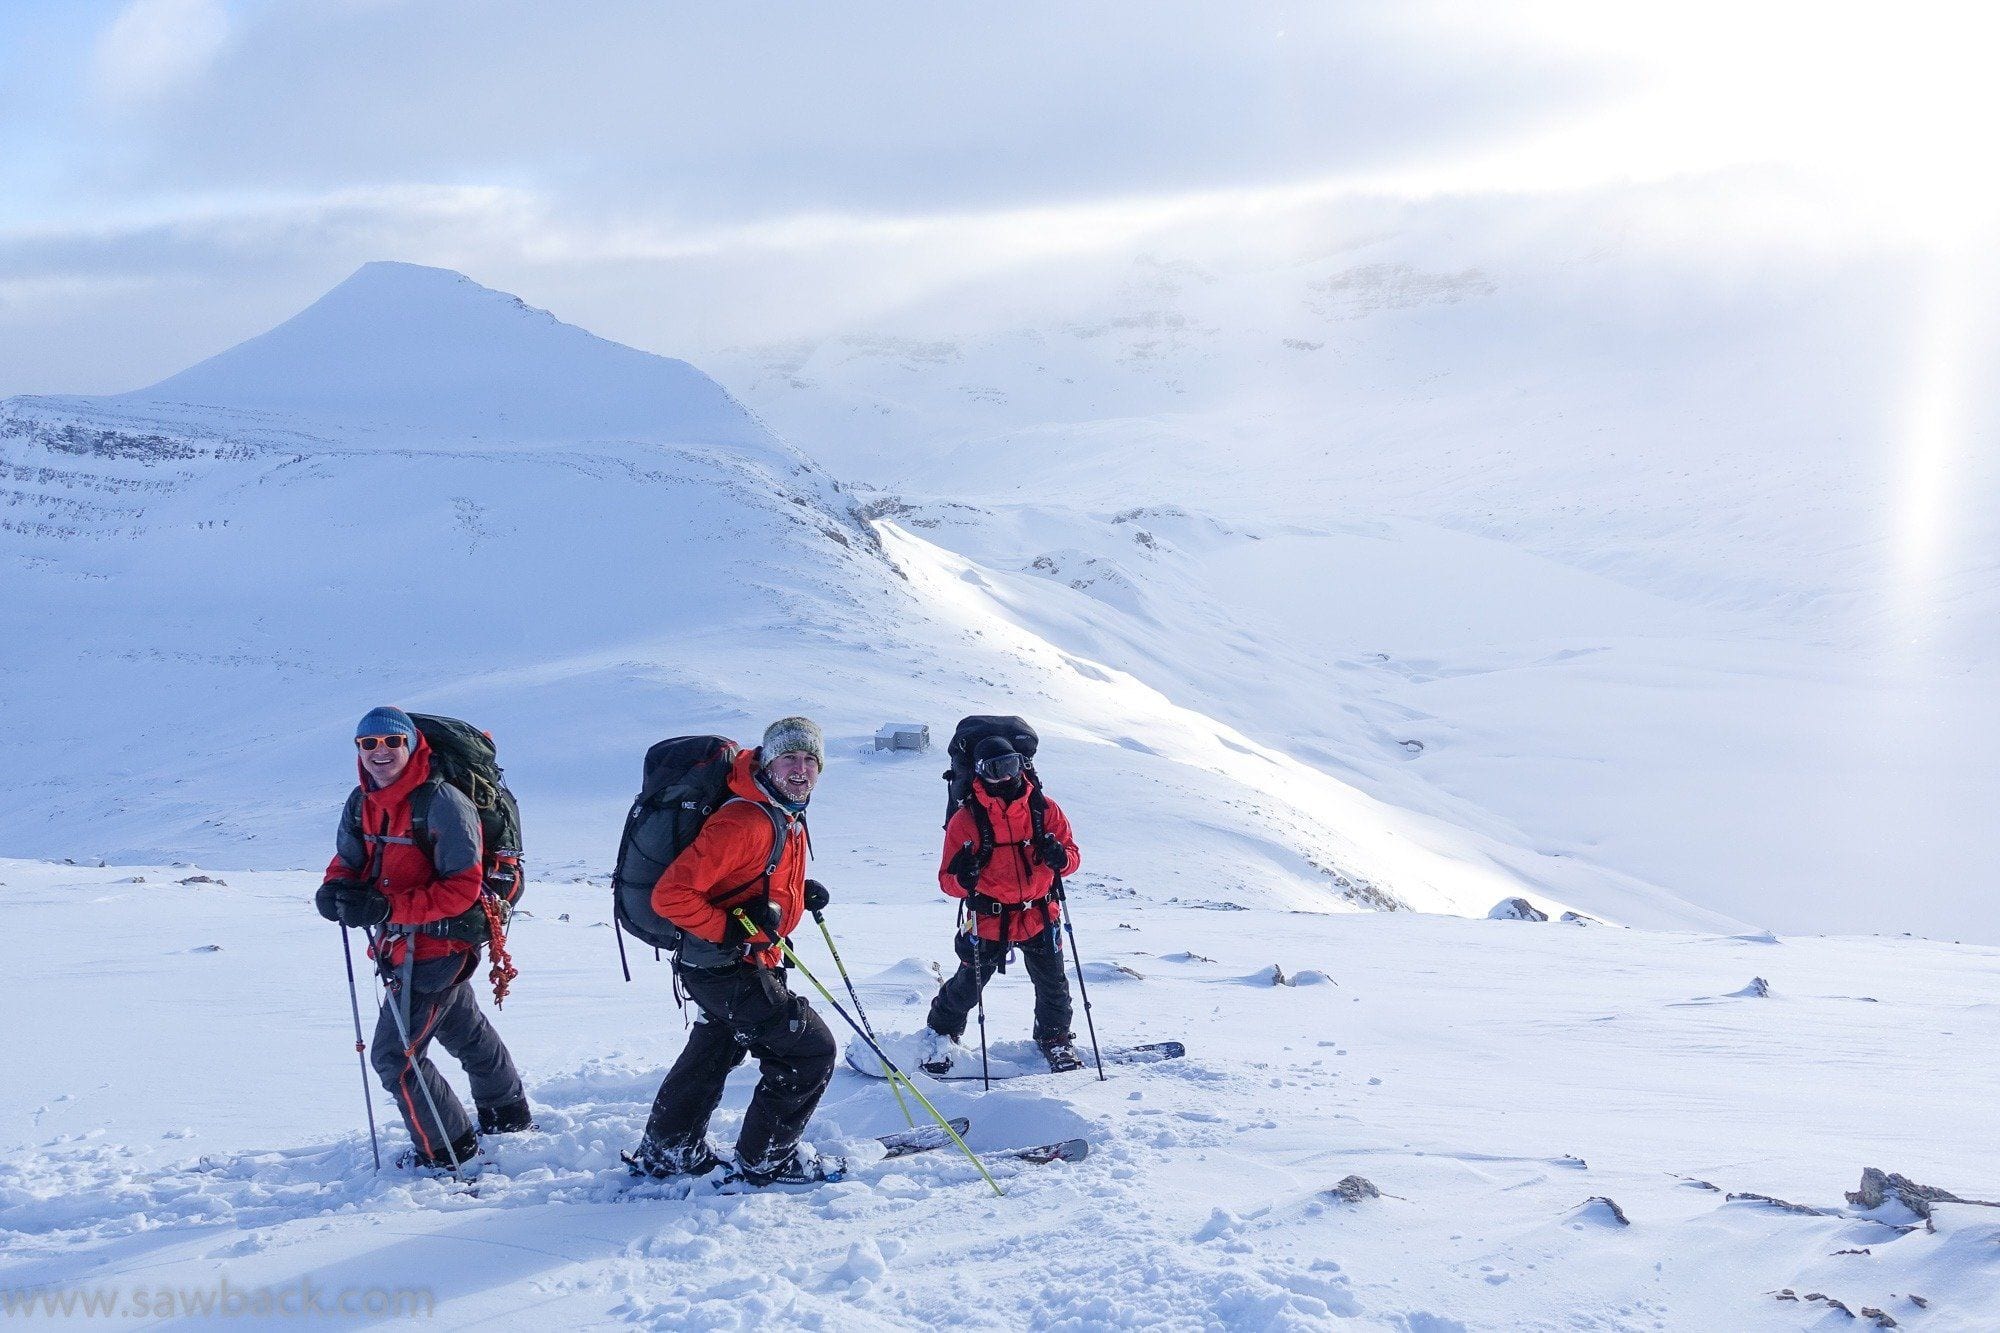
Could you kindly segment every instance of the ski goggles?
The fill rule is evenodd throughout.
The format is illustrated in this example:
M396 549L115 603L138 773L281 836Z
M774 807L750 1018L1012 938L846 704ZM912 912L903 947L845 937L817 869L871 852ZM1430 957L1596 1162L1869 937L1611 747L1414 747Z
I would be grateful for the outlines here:
M376 736L361 736L356 738L355 742L358 748L364 751L373 751L379 747L385 747L392 750L404 748L410 744L410 738L400 733Z
M1025 762L1019 753L997 755L977 762L974 767L976 775L984 780L1000 782L1008 781L1021 774Z

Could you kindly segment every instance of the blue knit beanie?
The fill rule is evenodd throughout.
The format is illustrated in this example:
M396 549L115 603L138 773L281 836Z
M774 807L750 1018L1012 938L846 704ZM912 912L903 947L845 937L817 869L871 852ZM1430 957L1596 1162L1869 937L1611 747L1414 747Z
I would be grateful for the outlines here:
M370 710L360 721L355 732L356 737L401 734L407 737L413 745L418 736L417 728L407 713L393 706L379 706Z

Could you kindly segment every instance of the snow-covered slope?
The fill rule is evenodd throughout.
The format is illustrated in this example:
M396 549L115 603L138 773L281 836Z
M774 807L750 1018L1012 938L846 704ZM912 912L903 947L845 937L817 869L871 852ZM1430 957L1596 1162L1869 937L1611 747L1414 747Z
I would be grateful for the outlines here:
M238 1293L423 1293L441 1326L878 1330L949 1327L1305 1330L1866 1329L1879 1309L1907 1329L1985 1331L2000 1291L2000 1209L1962 1204L1869 1207L1846 1200L1872 1166L1969 1199L2000 1200L1987 1123L1999 1090L1996 950L1909 940L1672 934L1418 915L1218 911L1090 886L1075 899L1096 1024L1104 1040L1184 1039L1184 1061L995 1085L928 1085L942 1112L969 1117L981 1152L1085 1134L1094 1151L1077 1166L995 1166L1009 1195L995 1199L963 1160L940 1152L863 1169L855 1180L802 1194L718 1195L629 1187L621 1163L683 1038L663 966L635 957L633 985L620 981L600 884L532 883L513 947L523 974L497 1024L513 1047L541 1122L539 1132L495 1140L477 1198L370 1164L336 931L302 908L313 874L196 874L153 866L94 869L0 861L10 912L0 963L41 1016L0 1027L0 1055L17 1074L0 1089L0 1296L23 1288L120 1302ZM885 833L817 837L838 943L879 1031L916 1029L951 931L950 905L881 852ZM841 1067L810 1131L821 1150L856 1152L903 1122L885 1085ZM825 783L826 809L870 807L929 764L841 764ZM1017 1055L1031 1015L1019 968L990 988L991 1038ZM726 1142L755 1080L748 1068L734 1079L716 1125ZM815 932L800 953L845 999ZM378 1089L386 1152L406 1142Z
M514 445L618 440L725 447L742 454L783 455L775 440L711 379L688 364L610 342L451 271L402 263L369 263L290 321L148 388L109 400L121 415L219 410L227 420L254 420L260 414L342 428L345 445L475 440Z
M528 815L530 854L544 868L602 869L645 746L662 735L709 729L750 738L770 716L801 708L821 718L850 754L881 721L915 715L943 733L965 711L1023 711L1051 734L1055 780L1117 876L1160 897L1274 900L1302 908L1410 906L1478 915L1514 892L1636 923L1721 924L1744 918L1690 907L1636 880L1584 874L1497 831L1386 803L1241 731L1244 712L1095 662L1090 646L1055 646L963 557L861 515L847 491L686 366L606 344L449 273L372 265L294 321L159 387L110 400L16 399L4 406L7 490L4 706L23 721L0 738L0 806L11 852L266 866L316 862L350 771L345 736L351 718L383 698L474 718L495 732ZM939 790L933 777L892 808L855 817L892 831L921 882ZM494 377L547 391L503 421ZM44 743L39 718L61 718L61 746Z
M1378 797L1585 867L1582 877L1626 875L1721 913L1798 930L1911 930L1954 938L2000 939L1989 899L2000 856L1984 829L2000 788L1989 754L2000 742L2000 519L1981 497L2000 492L1999 397L1969 370L1991 356L1993 330L1974 321L1943 340L1933 331L1935 273L1901 253L1795 253L1786 238L1739 227L1704 233L1698 257L1663 220L1687 208L1664 185L1636 202L1436 201L1403 210L1360 202L1315 219L1293 262L1142 258L1113 283L1079 280L1060 303L963 292L956 308L905 312L892 327L709 359L711 368L779 428L813 445L880 513L992 571L1014 614L1064 648L1100 659ZM1927 424L1947 419L1963 438L1930 439Z
M1412 510L1276 464L1299 455L1249 424L1227 451L1157 456L1189 420L1066 422L912 459L897 488L856 495L685 366L606 345L451 274L374 266L285 328L142 394L0 404L0 851L49 859L0 861L0 964L23 1000L0 1045L0 1298L176 1301L409 1294L453 1325L868 1329L949 1326L1456 1330L1537 1327L1790 1329L1858 1317L1947 1330L1985 1328L2000 1287L2000 1223L1989 1205L1843 1198L1876 1166L1973 1200L2000 1198L1981 1117L1994 1100L1994 950L1900 938L1789 938L1740 928L1782 912L1823 922L1804 827L1880 854L1882 810L1805 808L1771 831L1812 757L1798 743L1875 688L1746 620L1760 604L1689 536L1653 570L1693 579L1694 596L1523 535L1460 521L1487 476L1528 497L1532 481L1447 449L1376 458ZM882 1031L915 1030L954 912L935 888L938 756L873 752L876 723L1006 709L1032 716L1085 851L1071 898L1097 1029L1107 1042L1182 1038L1185 1061L935 1095L985 1151L1083 1133L1094 1152L1076 1166L1000 1169L1010 1196L994 1200L961 1161L930 1154L806 1195L631 1192L619 1162L681 1041L664 969L642 954L620 982L601 873L645 743L684 730L753 731L794 708L827 723L831 762L813 806L816 862L843 952ZM477 1196L370 1165L336 935L306 904L330 828L351 774L350 721L382 699L472 716L494 729L527 812L532 887L512 944L523 973L497 1022L519 1059L541 1127L495 1143ZM883 1085L842 1068L810 1131L820 1147L851 1151L902 1123ZM1833 756L1825 769L1942 834L1955 808ZM1394 280L1370 312L1484 300L1480 279ZM1968 773L1981 715L1969 705L1910 775ZM991 992L993 1039L1017 1055L1028 999L1017 970ZM1466 919L1519 892L1571 922ZM1776 757L1691 725L1707 717L1785 742ZM1074 336L1158 341L1184 346L1166 320ZM1766 867L1713 850L1725 813ZM752 1082L740 1076L717 1121L726 1139ZM864 473L861 428L828 448Z

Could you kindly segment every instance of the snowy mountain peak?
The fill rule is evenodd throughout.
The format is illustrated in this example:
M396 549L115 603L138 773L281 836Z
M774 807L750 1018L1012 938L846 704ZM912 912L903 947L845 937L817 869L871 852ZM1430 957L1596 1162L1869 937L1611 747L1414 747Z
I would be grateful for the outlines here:
M517 443L616 439L788 452L718 384L689 364L606 340L453 271L400 262L368 263L290 320L159 383L108 402L150 409L221 409L418 436L434 441L502 438Z

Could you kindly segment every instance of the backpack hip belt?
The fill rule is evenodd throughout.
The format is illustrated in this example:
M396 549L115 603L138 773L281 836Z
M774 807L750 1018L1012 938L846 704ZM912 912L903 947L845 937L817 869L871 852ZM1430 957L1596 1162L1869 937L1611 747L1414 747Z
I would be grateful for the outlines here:
M1053 899L1054 894L1044 894L1034 898L1011 902L1007 902L981 895L991 907L967 904L974 916L1004 917L1013 911L1025 911L1043 907Z

